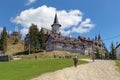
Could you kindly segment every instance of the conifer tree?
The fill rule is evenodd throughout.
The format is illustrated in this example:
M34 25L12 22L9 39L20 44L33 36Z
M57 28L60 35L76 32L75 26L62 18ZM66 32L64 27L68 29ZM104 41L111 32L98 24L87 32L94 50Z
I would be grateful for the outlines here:
M2 32L1 33L0 45L1 45L0 49L4 52L6 52L7 48L7 36L6 27L4 27Z
M111 50L111 57L114 61L116 58L116 52L115 47L113 41L111 44L111 48L110 46Z
M30 41L29 39L30 43L30 48L31 52L35 52L36 51L36 47L39 42L38 38L39 30L37 27L37 25L32 24L29 29L29 35Z
M96 48L95 53L96 58L99 59L100 59L100 52L98 48Z
M105 59L108 59L109 57L109 55L108 50L105 54Z
M48 33L45 33L42 27L39 34L39 42L40 40L41 49L45 50L45 42L48 37Z

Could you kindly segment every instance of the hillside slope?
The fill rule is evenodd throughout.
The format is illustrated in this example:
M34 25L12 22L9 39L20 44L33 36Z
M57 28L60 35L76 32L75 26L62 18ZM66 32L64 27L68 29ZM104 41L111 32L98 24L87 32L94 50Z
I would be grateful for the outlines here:
M17 53L25 51L24 50L24 41L20 40L18 43L14 44L12 42L8 42L7 49L7 50L6 54L11 55Z

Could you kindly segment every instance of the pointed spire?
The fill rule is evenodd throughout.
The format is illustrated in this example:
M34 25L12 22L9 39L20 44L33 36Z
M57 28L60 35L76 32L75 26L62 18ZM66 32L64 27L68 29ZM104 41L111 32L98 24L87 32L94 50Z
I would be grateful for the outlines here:
M95 36L95 40L97 40L97 36Z
M57 16L57 12L55 15L54 22L54 24L59 24Z
M57 24L58 25L61 27L61 25L60 25L58 20L57 13L55 13L55 16L54 21L52 25L52 27Z
M101 40L101 37L99 33L98 38L98 40Z

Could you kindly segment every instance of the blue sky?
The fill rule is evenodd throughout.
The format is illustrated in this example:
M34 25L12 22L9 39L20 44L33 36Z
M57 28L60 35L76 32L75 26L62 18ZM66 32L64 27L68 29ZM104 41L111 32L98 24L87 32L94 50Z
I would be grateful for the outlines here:
M108 49L110 48L110 45L113 40L114 43L119 42L120 42L120 27L119 29L120 23L120 0L1 0L0 3L0 29L4 26L6 26L7 30L10 32L14 31L15 25L15 20L19 21L18 22L19 30L23 35L27 33L28 29L30 24L33 23L37 24L40 27L38 28L44 27L50 29L51 24L52 24L55 12L59 13L58 14L59 23L62 25L62 30L61 28L62 33L68 36L76 37L79 36L84 36L88 37L93 38L100 33L102 38ZM19 13L19 14L16 18L16 11L20 12ZM87 29L85 28L86 26L87 28Z

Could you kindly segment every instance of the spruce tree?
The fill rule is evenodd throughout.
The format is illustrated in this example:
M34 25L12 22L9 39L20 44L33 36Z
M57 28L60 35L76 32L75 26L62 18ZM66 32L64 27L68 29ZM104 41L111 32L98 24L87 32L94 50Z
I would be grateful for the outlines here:
M100 59L100 52L98 48L96 48L95 51L95 55L97 59Z
M35 52L36 50L36 48L39 42L38 36L39 32L39 28L38 30L37 25L32 24L29 29L29 35L30 41L29 39L30 43L30 48L31 52Z
M113 41L111 44L111 48L110 46L111 50L111 57L114 61L116 58L116 52L115 47Z
M108 59L109 57L109 55L108 50L105 54L105 59Z
M0 45L1 45L0 49L5 53L7 49L7 36L6 27L4 27L2 32L1 33Z
M39 39L41 47L41 49L45 50L45 42L48 37L48 33L45 33L43 29L42 27L39 33Z

